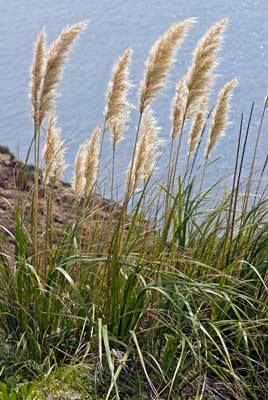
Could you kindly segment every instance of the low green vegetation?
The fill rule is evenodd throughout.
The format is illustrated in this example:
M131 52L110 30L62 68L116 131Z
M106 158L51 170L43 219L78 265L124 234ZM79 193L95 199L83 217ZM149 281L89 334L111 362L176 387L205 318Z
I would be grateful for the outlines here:
M64 167L64 143L56 126L54 99L63 63L74 40L85 26L80 23L66 28L47 50L44 31L38 36L32 71L32 98L34 134L27 158L33 152L34 163L32 189L26 194L31 200L30 214L19 190L15 203L10 205L14 216L14 228L0 225L3 232L0 265L0 370L1 374L0 399L54 400L59 399L186 399L250 399L259 400L267 397L267 297L268 237L266 169L267 158L260 170L256 165L267 103L264 107L254 149L246 147L253 109L248 122L242 116L236 149L227 149L235 154L232 177L222 178L214 185L207 187L206 173L214 167L213 148L226 129L231 95L238 81L232 79L221 90L212 112L206 112L218 51L226 24L225 20L216 23L200 41L187 74L178 82L172 106L171 139L165 143L158 139L159 130L150 105L163 87L177 47L194 21L188 20L172 26L154 45L149 55L139 93L138 122L133 151L123 187L119 187L116 163L130 111L127 95L129 87L128 78L131 50L126 50L115 65L108 91L103 127L95 129L90 140L81 146L77 154L72 189L66 185L66 191L74 191L73 220L56 230L54 207L57 197L57 185ZM104 165L101 156L106 142L102 139L112 133L111 163ZM163 153L168 164L155 174ZM6 250L5 236L12 238L14 250ZM208 139L203 160L200 154L207 134ZM27 175L28 167L22 167L19 172L21 179ZM249 170L245 170L245 154L251 158ZM180 162L182 152L187 153L186 166ZM105 202L100 199L111 192L111 201ZM188 133L190 147L182 140ZM45 215L45 223L40 222L40 214ZM42 154L41 144L44 139L45 147Z

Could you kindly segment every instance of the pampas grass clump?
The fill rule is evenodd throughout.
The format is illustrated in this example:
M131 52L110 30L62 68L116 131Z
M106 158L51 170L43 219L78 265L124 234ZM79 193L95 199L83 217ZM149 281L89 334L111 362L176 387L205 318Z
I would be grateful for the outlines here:
M194 20L189 19L173 25L156 41L149 54L140 88L134 124L130 124L128 140L134 142L125 183L115 181L120 172L115 155L127 157L127 140L120 145L130 117L130 105L128 99L131 49L125 50L115 64L108 88L102 128L97 125L89 139L79 147L75 160L72 188L61 181L64 167L64 144L56 125L55 100L63 66L73 44L85 26L83 22L67 27L47 51L45 33L41 31L36 43L31 82L31 100L34 129L29 155L34 144L34 187L27 191L19 189L15 202L9 191L4 209L0 201L0 245L4 236L8 234L8 249L0 248L0 338L8 350L1 351L0 398L32 398L36 393L21 385L22 380L45 374L48 383L54 369L63 364L78 371L78 381L70 395L77 398L189 400L204 399L264 399L267 393L267 356L264 351L267 337L267 190L261 190L268 164L266 159L259 175L254 165L263 123L262 118L258 132L249 175L245 185L242 179L250 121L244 139L243 116L241 120L231 190L221 188L223 180L207 189L207 171L214 162L207 162L217 142L225 132L229 122L230 98L238 81L232 80L220 90L215 107L208 113L209 99L220 45L226 25L226 20L218 21L199 42L190 68L178 81L171 111L171 136L163 147L159 138L159 126L151 105L165 85L176 51ZM41 170L39 166L40 140L46 132L44 180L48 185L39 187ZM100 164L106 130L111 133L104 164ZM9 203L14 220L3 225L2 218ZM55 398L65 398L65 386L58 383L60 391ZM15 178L27 172L26 162ZM205 159L201 150L208 135ZM45 386L43 396L53 395ZM18 376L19 386L11 392ZM249 198L254 187L254 204ZM73 372L66 377L72 382ZM267 101L262 112L265 117ZM135 133L131 132L136 121Z

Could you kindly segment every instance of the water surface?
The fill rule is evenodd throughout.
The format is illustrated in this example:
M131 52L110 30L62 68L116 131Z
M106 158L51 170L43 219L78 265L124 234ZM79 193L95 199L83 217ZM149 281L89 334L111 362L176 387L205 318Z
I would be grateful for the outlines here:
M134 85L131 95L132 102L136 105L138 84L142 77L144 61L154 40L174 22L193 16L199 19L178 54L177 61L170 75L167 87L154 105L159 123L162 127L162 137L167 138L170 130L169 111L176 80L185 73L190 62L193 49L200 36L215 22L223 17L228 17L230 22L220 56L221 63L217 71L218 77L215 87L215 94L226 81L237 76L241 82L234 95L231 117L234 123L213 154L222 157L216 168L219 174L228 172L234 161L234 147L237 140L238 128L241 112L245 113L246 119L252 101L256 102L256 111L253 126L257 126L262 104L267 91L268 79L268 0L205 0L69 0L13 0L7 1L1 0L0 5L1 22L0 27L0 75L1 79L0 102L0 143L7 145L14 151L24 156L32 135L28 89L29 73L32 56L33 43L40 29L45 26L48 33L48 38L51 42L65 25L85 19L89 19L89 26L77 44L64 71L64 77L60 87L61 94L57 102L57 111L62 132L69 145L67 160L69 167L66 173L68 179L72 168L74 156L79 144L88 137L96 124L102 124L106 88L114 61L126 47L132 47L134 52L131 70L131 79ZM119 150L120 154L119 173L123 172L128 162L137 116L133 110L132 121ZM263 161L268 149L267 121L265 121L258 160L259 166ZM249 139L249 151L253 149L255 137L253 129ZM109 159L109 150L104 155Z

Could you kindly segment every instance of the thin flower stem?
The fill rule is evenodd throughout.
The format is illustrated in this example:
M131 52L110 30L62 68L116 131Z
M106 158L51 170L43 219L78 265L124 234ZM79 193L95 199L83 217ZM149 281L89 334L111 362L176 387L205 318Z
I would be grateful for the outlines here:
M39 189L39 156L40 148L39 150L40 136L40 126L36 124L35 123L34 130L34 163L35 167L34 174L34 185L33 202L32 215L33 213L32 226L32 241L34 256L34 261L36 266L38 262L38 238L37 240L38 232L38 216L39 198L38 200L39 194L38 195Z
M203 188L205 176L205 173L207 168L208 162L208 157L207 159L206 157L205 162L202 174L200 185L199 189L199 193L201 193Z
M233 178L231 194L227 220L226 229L226 233L223 248L223 255L224 255L228 241L229 236L229 232L231 220L233 204L236 182L237 174L239 159L241 143L242 134L243 126L243 113L242 113L240 122L240 126L238 138L237 148L235 166Z
M167 181L169 184L171 177L171 169L173 156L174 148L174 143L175 141L173 135L172 136L170 150L169 156L168 167Z
M264 162L264 163L260 176L256 190L254 197L253 208L255 207L256 201L260 188L263 176L268 164L268 153Z
M250 169L249 177L247 182L247 186L246 190L242 209L243 214L246 212L248 204L249 196L251 188L252 182L252 178L254 170L255 163L257 152L258 147L262 130L263 122L264 122L264 118L267 106L267 101L266 99L263 109L261 117L261 119L258 131L255 145L254 152Z
M167 183L168 181L167 189L165 195L165 215L167 215L168 210L169 206L170 192L171 174L172 168L171 170L172 164L173 155L174 149L174 138L172 133L172 139L170 149L168 166Z
M111 199L113 202L113 198L114 182L115 166L115 155L116 145L117 144L113 143L112 148L112 169L111 186Z
M139 134L141 123L143 112L142 110L139 115L139 117L137 129L136 134L133 151L132 155L131 164L129 172L129 176L126 188L126 191L124 201L124 205L123 207L126 211L128 203L129 202L131 193L130 192L131 178L133 170L134 165L134 161L136 153Z
M234 201L234 207L231 225L230 242L231 243L232 243L234 232L235 224L235 220L237 208L239 190L244 161L245 156L245 152L247 144L249 134L249 130L252 118L254 107L254 103L253 101L252 105L249 118L246 132L243 146L242 151L241 158L238 175ZM229 248L229 252L227 258L227 260L229 260L231 249L231 245ZM241 221L242 223L242 218Z
M179 141L177 149L176 156L172 173L171 174L171 183L170 185L171 191L174 186L176 175L176 174L178 163L180 152L181 147L182 143L182 139L184 126L186 113L187 111L187 106L185 111L179 136Z
M189 170L190 154L190 152L188 152L187 160L186 164L185 173L182 181L182 185L183 185L188 174Z
M104 141L105 131L106 133L105 122L104 125L101 136L101 140L99 156L99 162L97 174L96 183L96 185L99 179L100 169L100 165L103 149Z

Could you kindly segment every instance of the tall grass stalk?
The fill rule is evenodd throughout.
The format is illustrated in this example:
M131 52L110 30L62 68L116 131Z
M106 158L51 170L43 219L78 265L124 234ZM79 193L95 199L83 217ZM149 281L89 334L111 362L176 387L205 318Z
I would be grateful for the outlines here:
M249 178L247 182L247 187L246 187L244 199L243 204L243 212L246 210L248 203L250 193L252 184L252 179L254 171L254 168L256 160L257 152L261 135L265 115L267 107L267 99L266 97L265 101L261 117L258 131L254 148L254 151L250 168Z

